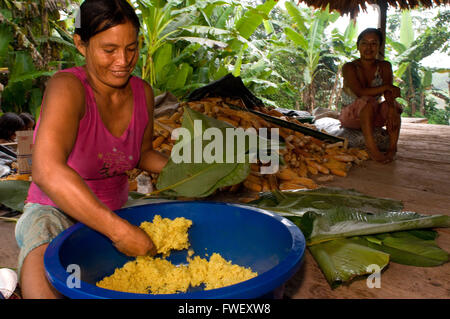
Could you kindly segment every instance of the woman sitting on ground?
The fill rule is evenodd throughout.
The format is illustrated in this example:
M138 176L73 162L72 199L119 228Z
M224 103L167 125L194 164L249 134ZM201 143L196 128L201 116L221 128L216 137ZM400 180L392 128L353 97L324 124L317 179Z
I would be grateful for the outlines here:
M378 53L383 40L382 34L379 29L370 28L365 30L358 36L357 47L360 54L360 58L345 64L343 67L344 87L342 96L343 100L343 105L339 119L343 127L354 129L361 129L364 136L367 149L371 157L378 162L387 163L393 160L396 153L400 129L400 115L403 109L394 99L400 96L400 89L393 85L393 76L391 64L387 61L377 59ZM389 137L389 147L386 153L380 151L375 141L374 132L374 127L381 127L386 126Z
M132 6L125 0L85 0L81 5L74 37L75 46L85 58L85 65L59 71L49 81L46 87L39 120L36 124L33 152L32 179L23 213L16 225L15 234L20 249L18 267L22 298L57 298L61 296L47 279L44 264L44 253L49 243L60 233L78 221L106 236L119 251L128 256L155 255L156 251L153 241L143 230L117 215L115 211L127 203L129 186L126 172L136 167L150 173L159 173L169 158L152 149L154 96L151 86L141 79L131 75L139 58L139 38L140 22Z

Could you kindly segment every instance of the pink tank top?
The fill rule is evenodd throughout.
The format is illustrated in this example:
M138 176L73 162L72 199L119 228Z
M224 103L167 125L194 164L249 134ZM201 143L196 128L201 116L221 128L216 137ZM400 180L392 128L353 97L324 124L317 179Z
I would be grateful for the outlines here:
M85 114L79 124L78 134L73 148L67 160L67 165L74 169L83 179L97 197L112 210L120 209L128 199L128 178L125 172L136 167L140 158L140 153L144 132L148 122L148 115L144 84L142 80L134 76L130 78L130 82L134 98L133 116L128 127L121 137L115 137L109 132L103 123L96 105L93 91L88 82L85 71L82 67L73 67L59 72L69 72L75 75L83 84L85 88L86 104ZM31 182L26 202L37 203L44 205L56 206L48 196L35 184ZM35 139L39 123L38 119L34 134Z

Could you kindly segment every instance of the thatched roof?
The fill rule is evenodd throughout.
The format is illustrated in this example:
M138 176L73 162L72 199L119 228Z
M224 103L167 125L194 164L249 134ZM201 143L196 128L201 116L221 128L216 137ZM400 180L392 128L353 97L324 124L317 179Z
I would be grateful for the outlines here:
M343 14L349 14L356 15L359 11L363 10L365 11L367 7L367 4L376 4L381 0L299 0L298 3L302 2L308 5L316 8L320 8L324 9L328 4L330 9L331 10L335 10ZM384 0L387 4L389 6L400 9L414 9L420 6L427 8L442 5L446 5L450 4L450 0Z

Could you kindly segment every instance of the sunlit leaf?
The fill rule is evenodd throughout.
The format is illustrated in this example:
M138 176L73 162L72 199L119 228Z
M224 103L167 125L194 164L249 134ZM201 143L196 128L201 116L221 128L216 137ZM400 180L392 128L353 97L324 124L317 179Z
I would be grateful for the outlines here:
M23 181L12 181L14 180L9 181L5 181L0 181L0 203L7 207L17 211L23 211L24 203L27 197L28 191L31 182Z

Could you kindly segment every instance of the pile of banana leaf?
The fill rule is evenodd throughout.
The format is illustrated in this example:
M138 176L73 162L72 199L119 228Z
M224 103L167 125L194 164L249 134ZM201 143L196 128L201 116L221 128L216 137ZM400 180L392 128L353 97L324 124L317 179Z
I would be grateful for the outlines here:
M430 229L440 227L450 227L450 217L442 215L432 215L428 216L402 210L403 206L401 202L390 199L371 197L355 191L336 188L321 188L313 190L303 190L287 192L277 192L265 193L257 200L248 205L273 211L293 221L302 231L307 241L307 246L332 288L364 275L371 274L373 270L369 266L376 264L380 269L384 269L390 261L401 264L420 267L429 267L441 265L447 262L450 255L436 244L437 232Z

